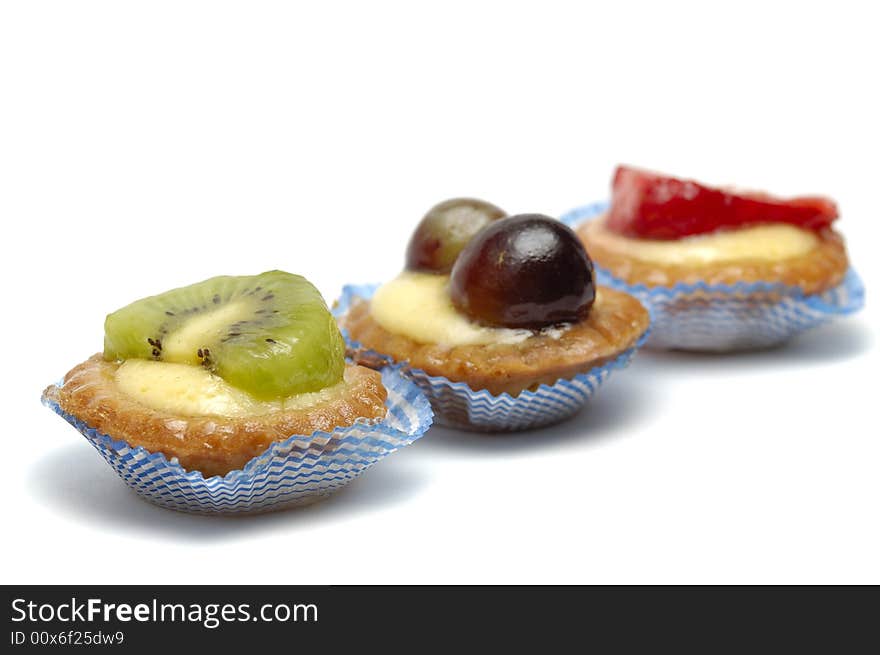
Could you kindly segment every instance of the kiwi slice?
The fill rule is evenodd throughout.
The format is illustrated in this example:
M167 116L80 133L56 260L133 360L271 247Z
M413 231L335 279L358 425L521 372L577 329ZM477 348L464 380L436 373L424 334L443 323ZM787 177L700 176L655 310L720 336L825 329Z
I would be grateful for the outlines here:
M221 276L139 300L107 316L105 323L104 357L108 360L149 359L204 366L235 386L260 399L271 399L320 390L341 381L344 368L344 343L337 326L318 290L303 277L280 271L271 271L255 276Z

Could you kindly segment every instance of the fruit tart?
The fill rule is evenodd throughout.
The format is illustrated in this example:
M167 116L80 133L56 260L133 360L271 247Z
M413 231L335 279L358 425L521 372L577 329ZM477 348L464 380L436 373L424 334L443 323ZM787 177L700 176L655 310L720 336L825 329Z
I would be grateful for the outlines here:
M196 512L239 512L272 509L307 502L335 490L386 454L420 437L430 423L430 409L420 391L394 371L381 372L344 361L344 341L318 290L303 277L277 270L253 276L217 277L134 302L106 317L103 351L74 367L58 385L50 386L43 394L44 402L79 429L131 487L150 500L167 507Z
M536 214L509 216L493 205L475 199L456 199L439 204L422 219L408 245L404 272L380 287L346 287L335 310L355 360L368 365L397 364L427 393L439 423L473 430L500 431L530 428L562 420L578 411L612 369L625 365L644 338L650 316L638 300L623 292L595 286L592 261L572 230L555 219Z
M843 238L832 226L839 215L834 201L819 197L782 199L763 193L711 188L699 183L620 165L613 178L611 206L595 205L570 212L563 220L573 226L596 262L598 280L639 297L652 312L652 333L647 345L662 348L720 351L765 347L781 343L797 332L862 307L864 291L856 274L850 269Z

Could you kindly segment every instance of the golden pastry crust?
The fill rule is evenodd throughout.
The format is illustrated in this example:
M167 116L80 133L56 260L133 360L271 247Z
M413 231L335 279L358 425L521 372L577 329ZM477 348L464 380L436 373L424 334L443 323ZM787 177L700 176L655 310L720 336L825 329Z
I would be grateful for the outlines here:
M457 346L419 343L405 336L390 333L371 317L369 301L357 298L340 321L351 337L366 348L388 355L398 362L404 362L429 374L467 383L474 390L486 389L495 396L504 392L515 395L524 390L537 388L541 384L553 384L606 363L634 345L649 326L649 314L638 300L628 294L600 287L597 298L587 319L568 328L558 337L539 333L519 343ZM355 352L354 358L368 365L372 363L364 354Z
M72 369L65 377L62 386L50 386L43 394L59 403L62 409L102 433L133 446L141 446L151 452L161 452L168 458L177 457L184 469L201 471L206 478L242 468L249 460L265 451L272 443L296 434L310 435L316 431L331 431L336 427L352 425L357 418L382 419L386 416L385 401L387 394L378 372L361 366L347 365L344 376L345 384L327 398L306 409L285 410L252 417L182 416L154 410L122 392L115 381L116 362L108 362L98 353Z
M758 282L779 283L800 287L805 294L822 293L840 284L848 268L848 260L842 236L830 228L817 233L820 243L807 254L777 261L743 260L695 265L666 264L638 259L619 248L611 248L608 240L602 237L609 232L604 224L605 214L579 226L576 231L594 262L617 278L629 284L643 284L648 287L673 286L678 283L692 284L697 282L731 285L741 282Z

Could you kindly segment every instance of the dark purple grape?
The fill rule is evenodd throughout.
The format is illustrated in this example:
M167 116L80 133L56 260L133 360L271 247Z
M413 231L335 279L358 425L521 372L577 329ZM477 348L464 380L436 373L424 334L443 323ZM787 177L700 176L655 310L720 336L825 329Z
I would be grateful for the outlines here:
M450 288L451 299L458 310L482 324L515 328L539 328L558 323L580 321L586 317L595 299L593 265L579 239L571 229L554 219L538 214L523 214L493 223L473 238L460 254L452 270Z
M505 212L492 204L477 199L465 198L458 198L445 201L436 205L424 216L411 237L406 252L406 270L436 273L449 273L458 255L476 233L494 221L505 216Z

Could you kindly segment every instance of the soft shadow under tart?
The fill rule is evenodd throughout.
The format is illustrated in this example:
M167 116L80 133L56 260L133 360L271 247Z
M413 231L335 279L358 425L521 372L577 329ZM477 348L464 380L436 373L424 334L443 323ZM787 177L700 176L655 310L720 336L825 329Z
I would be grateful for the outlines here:
M357 419L380 420L386 417L385 402L387 395L379 372L361 366L346 365L344 383L332 388L317 403L306 408L281 410L261 415L234 418L215 416L183 416L155 410L140 403L120 390L114 378L118 363L105 361L102 355L97 354L70 370L61 386L51 386L44 393L47 398L57 401L61 409L99 431L134 447L142 447L151 452L160 452L169 458L176 457L185 470L198 470L207 478L241 468L250 460L263 452L273 443L298 434L309 436L318 431L330 432L338 427L351 426Z

